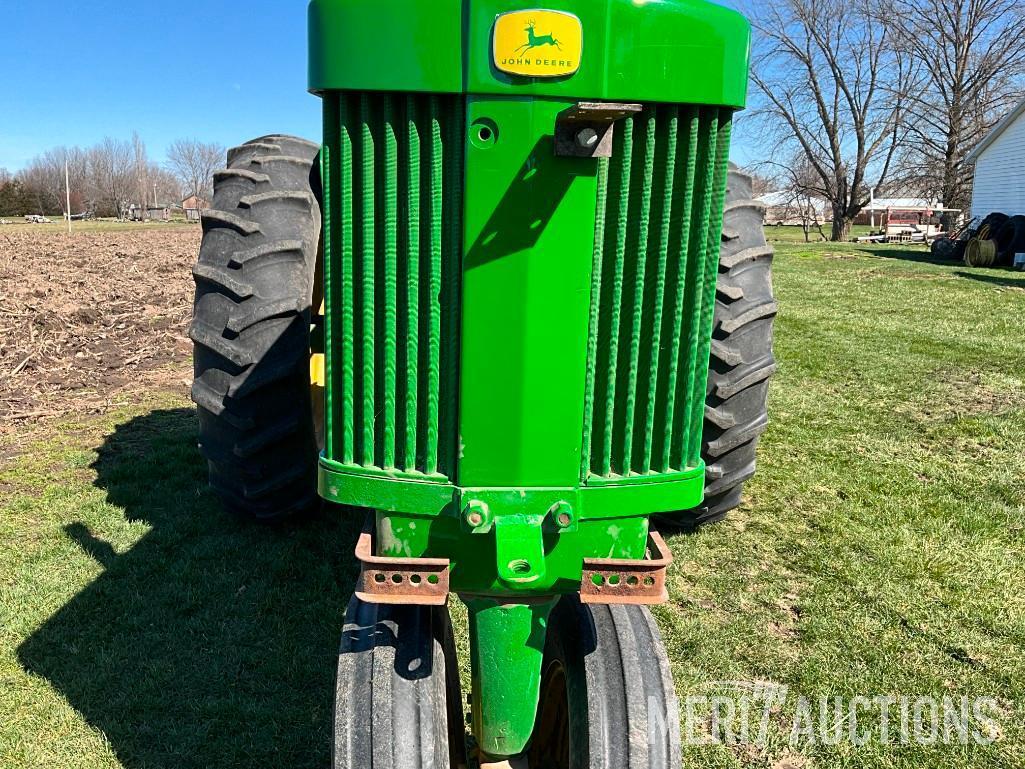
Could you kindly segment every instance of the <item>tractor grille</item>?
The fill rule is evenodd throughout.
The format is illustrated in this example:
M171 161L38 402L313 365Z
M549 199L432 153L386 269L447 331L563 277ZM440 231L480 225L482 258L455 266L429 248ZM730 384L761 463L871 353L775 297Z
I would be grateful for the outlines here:
M677 472L699 465L709 349L708 336L713 313L731 119L731 111L705 107L652 106L616 126L613 156L600 165L583 442L583 478L612 478Z
M459 96L333 92L325 95L325 142L322 164L325 181L325 258L330 260L325 286L325 337L329 401L326 411L326 457L344 464L396 474L445 479L454 475L454 454L461 220L463 98Z

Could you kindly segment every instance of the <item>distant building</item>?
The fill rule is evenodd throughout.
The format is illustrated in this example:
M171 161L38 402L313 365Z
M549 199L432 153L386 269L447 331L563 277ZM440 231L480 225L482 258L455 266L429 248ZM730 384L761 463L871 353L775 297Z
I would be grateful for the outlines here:
M766 207L765 224L771 226L794 225L810 225L815 226L823 224L827 221L828 209L824 200L791 192L778 191L767 193L757 198L757 202L762 203Z
M1025 214L1025 99L999 123L992 130L966 158L967 162L975 165L971 216L984 217L990 213L999 212L1012 216Z
M868 225L872 228L872 235L859 237L857 241L902 242L929 242L940 234L944 228L943 222L946 215L948 223L956 223L960 218L961 210L944 208L940 203L920 198L874 198L855 218L855 224Z
M182 208L188 221L199 221L201 212L209 208L209 203L205 200L197 195L192 195L182 200Z
M921 198L873 198L867 206L861 210L855 220L855 224L875 226L884 226L884 221L893 224L900 223L906 225L924 225L937 222L943 213L950 213L955 217L961 212L956 209L947 209L938 201Z
M170 221L170 211L169 207L159 205L143 207L133 204L128 207L128 218L132 221Z

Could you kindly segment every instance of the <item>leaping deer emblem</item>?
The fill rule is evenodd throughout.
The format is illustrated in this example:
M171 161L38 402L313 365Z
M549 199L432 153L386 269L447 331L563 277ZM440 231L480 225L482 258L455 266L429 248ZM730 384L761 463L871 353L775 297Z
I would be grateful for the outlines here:
M535 32L536 25L534 20L530 20L525 31L528 36L528 42L516 49L517 54L524 53L543 45L550 45L562 50L562 45L552 34L544 35L537 35Z

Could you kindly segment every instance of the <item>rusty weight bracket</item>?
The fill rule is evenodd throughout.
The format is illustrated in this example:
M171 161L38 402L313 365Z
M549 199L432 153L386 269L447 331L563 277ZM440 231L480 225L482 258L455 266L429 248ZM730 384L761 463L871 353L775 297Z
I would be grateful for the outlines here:
M374 555L374 520L369 515L357 543L355 553L361 567L355 593L360 600L376 604L400 604L445 605L449 592L449 559L437 558L388 558Z
M449 594L449 558L393 558L374 555L373 518L369 516L354 550L361 567L356 589L356 596L367 603L391 604L445 605ZM672 556L660 534L653 530L649 534L645 560L584 558L580 591L581 602L587 604L659 604L669 599L665 585L667 568L672 563Z
M668 594L665 586L667 569L673 557L658 531L650 531L645 560L607 559L584 559L580 593L581 602L587 604L658 604L668 601Z
M554 137L555 155L565 157L602 158L611 157L615 122L642 110L642 104L589 102L581 102L557 115Z

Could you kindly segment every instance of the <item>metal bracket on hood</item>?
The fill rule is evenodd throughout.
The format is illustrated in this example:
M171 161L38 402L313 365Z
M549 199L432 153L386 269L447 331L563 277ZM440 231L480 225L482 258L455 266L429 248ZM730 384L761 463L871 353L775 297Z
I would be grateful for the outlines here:
M581 102L557 115L555 130L555 155L563 157L604 158L611 157L615 122L643 110L643 105L630 103L592 102Z

